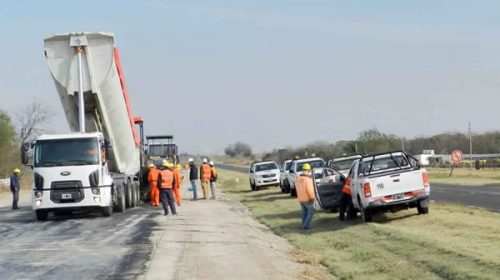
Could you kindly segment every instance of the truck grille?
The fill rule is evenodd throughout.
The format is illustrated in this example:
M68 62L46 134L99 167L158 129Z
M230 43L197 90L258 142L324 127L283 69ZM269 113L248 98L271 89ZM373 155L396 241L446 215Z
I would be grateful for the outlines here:
M84 199L84 194L81 181L60 181L56 182L52 182L51 187L51 193L50 197L53 202L58 203L70 203L79 202Z
M271 178L275 176L275 174L265 174L261 176L264 178Z

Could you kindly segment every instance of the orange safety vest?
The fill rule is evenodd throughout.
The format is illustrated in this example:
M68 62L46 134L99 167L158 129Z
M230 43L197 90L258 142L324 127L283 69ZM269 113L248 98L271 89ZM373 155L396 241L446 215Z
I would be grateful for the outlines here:
M170 170L166 169L160 171L161 177L161 184L160 188L163 189L172 189L173 186L174 176L173 172Z
M155 168L151 168L148 173L148 182L149 182L151 187L157 187L158 176L160 172L161 171Z
M173 172L175 179L175 184L174 188L180 188L182 177L181 179L181 175L179 170L175 169Z
M351 176L349 176L346 180L346 181L342 189L342 192L345 193L349 195L351 195L351 190L350 186L351 182Z
M202 164L201 168L202 174L202 180L210 180L211 178L211 169L210 165L205 163L206 164Z

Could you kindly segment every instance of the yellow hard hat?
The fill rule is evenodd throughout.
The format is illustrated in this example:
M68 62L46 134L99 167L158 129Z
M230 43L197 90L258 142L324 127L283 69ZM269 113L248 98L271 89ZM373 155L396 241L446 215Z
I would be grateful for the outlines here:
M15 168L13 172L17 174L19 174L21 172L19 168Z
M163 167L167 167L168 168L170 164L170 163L166 161L165 160L162 164Z
M151 162L148 166L148 168L155 168L155 165L152 163Z
M310 164L306 163L303 165L302 171L303 169L303 171L307 171L311 170L311 168Z
M180 164L177 164L176 167L177 170L181 170L181 168L182 168Z

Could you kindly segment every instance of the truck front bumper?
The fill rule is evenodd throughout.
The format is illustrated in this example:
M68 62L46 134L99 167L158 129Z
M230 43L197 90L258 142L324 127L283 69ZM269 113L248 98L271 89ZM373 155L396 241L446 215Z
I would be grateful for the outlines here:
M51 194L52 190L49 189L39 190L34 189L32 192L32 210L40 210L61 209L74 210L88 207L93 208L106 207L110 205L111 201L111 186L101 186L98 193L93 193L91 188L83 188L83 198L77 202L71 201L72 200L58 202L51 199Z

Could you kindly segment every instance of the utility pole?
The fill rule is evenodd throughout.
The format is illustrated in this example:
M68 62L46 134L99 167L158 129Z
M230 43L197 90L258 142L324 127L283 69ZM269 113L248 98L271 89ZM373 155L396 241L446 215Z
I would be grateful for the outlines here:
M472 141L471 126L471 122L469 122L469 144L470 160L470 168L472 169L473 164L472 157Z

